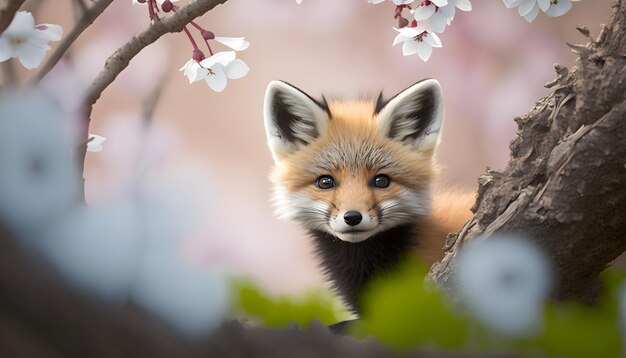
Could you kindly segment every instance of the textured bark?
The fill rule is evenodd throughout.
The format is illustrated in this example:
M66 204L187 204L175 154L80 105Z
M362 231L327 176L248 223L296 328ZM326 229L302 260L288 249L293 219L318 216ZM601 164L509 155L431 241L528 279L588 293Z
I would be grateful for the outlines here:
M545 86L555 89L550 95L540 100L528 114L516 120L518 127L517 137L511 142L511 159L503 172L489 171L480 177L477 201L473 209L474 216L459 232L448 239L445 259L431 267L429 276L443 288L451 290L456 258L465 242L483 238L497 231L523 234L530 237L545 250L553 260L557 276L556 298L574 297L586 300L594 296L590 290L597 275L626 249L626 1L614 1L612 19L595 40L591 39L587 45L569 45L579 57L571 71L556 64L557 79ZM588 29L578 28L582 34L588 37Z

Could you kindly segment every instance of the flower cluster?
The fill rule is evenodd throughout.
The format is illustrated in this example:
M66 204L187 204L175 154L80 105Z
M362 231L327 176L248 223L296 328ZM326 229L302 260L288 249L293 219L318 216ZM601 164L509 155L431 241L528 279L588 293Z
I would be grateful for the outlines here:
M249 72L249 68L241 59L237 59L236 51L242 51L249 47L249 42L243 37L225 37L217 36L212 32L207 30L194 21L190 21L190 25L198 31L206 46L209 56L210 57L206 57L204 52L198 46L187 25L183 29L193 48L191 59L184 64L180 69L188 79L190 84L199 81L204 80L211 89L217 92L221 92L226 88L228 79L238 79L243 77ZM151 19L158 18L159 11L168 12L176 11L178 7L169 0L133 0L133 4L147 4L149 9L149 14ZM230 48L235 51L226 51L214 53L209 41L215 41Z
M572 8L572 1L581 1L579 0L502 0L507 8L512 8L517 7L519 15L525 18L528 22L532 22L538 15L540 10L544 12L547 16L554 17L562 16Z
M398 27L394 28L398 33L392 45L403 43L403 55L407 56L417 53L422 60L427 61L432 53L432 49L442 47L442 44L437 34L443 33L453 20L457 9L463 11L472 11L472 5L470 0L391 0L396 7L394 17L398 22ZM549 16L561 16L570 10L572 6L571 2L581 0L503 0L505 5L509 8L518 7L519 14L530 22L534 20L541 9ZM378 4L386 0L368 0L369 4ZM408 18L404 16L408 12Z
M446 27L450 25L456 13L456 9L463 11L471 11L472 7L470 0L438 0L426 1L404 0L392 0L396 7L394 18L398 20L398 28L394 28L399 33L394 40L393 45L403 42L403 55L407 56L417 53L422 60L426 61L430 58L433 48L438 48L442 46L441 42L437 34L444 32ZM383 2L385 0L368 0L369 3L376 4ZM409 18L404 17L406 12L410 13Z
M61 26L53 24L44 24L36 25L33 17L30 12L20 11L15 14L15 16L5 31L0 34L0 62L6 61L12 58L17 58L24 67L28 69L33 69L39 66L42 62L45 56L46 51L50 50L49 42L61 40L63 29Z

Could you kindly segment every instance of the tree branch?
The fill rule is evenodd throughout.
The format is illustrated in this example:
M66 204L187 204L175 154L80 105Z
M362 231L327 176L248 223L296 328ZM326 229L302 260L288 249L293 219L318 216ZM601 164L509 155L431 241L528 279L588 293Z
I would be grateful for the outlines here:
M593 284L598 274L626 249L626 128L623 121L626 116L626 56L623 45L626 41L626 2L614 1L612 19L595 41L585 45L570 45L572 51L579 55L576 65L569 71L561 66L555 66L558 78L547 85L555 88L552 94L540 100L532 111L518 119L518 135L511 145L511 159L503 172L489 171L479 178L478 198L474 208L474 218L448 243L446 257L430 269L429 277L445 289L452 289L451 279L455 270L456 258L464 243L497 231L519 233L529 236L545 249L553 260L558 280L555 294L557 298L574 297L585 300L593 300Z
M0 35L9 26L16 13L25 1L26 0L9 0L7 5L0 13Z
M97 3L84 12L79 20L71 31L63 40L45 63L31 81L31 84L36 84L51 71L54 67L80 35L94 22L96 18L100 16L113 1L114 0L99 0Z
M114 52L107 60L103 69L92 83L86 94L82 111L85 122L83 126L81 135L85 140L78 150L78 156L79 173L83 172L86 153L89 123L93 106L100 97L102 93L117 77L129 64L132 59L144 48L155 42L162 36L168 33L174 33L182 31L183 27L196 18L203 15L218 5L226 2L228 0L196 0L177 11L174 15L156 21L150 27L134 37L123 46Z

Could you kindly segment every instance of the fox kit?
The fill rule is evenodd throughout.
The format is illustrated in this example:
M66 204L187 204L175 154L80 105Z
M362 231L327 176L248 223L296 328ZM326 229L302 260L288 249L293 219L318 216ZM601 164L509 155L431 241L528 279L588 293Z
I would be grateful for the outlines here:
M438 81L429 79L417 83L385 102L380 95L377 101L337 102L318 101L288 83L277 81L270 82L266 92L264 114L267 139L275 164L270 178L274 186L273 199L277 216L297 221L307 228L314 241L322 267L347 304L355 311L359 311L358 297L363 287L372 277L389 271L407 254L414 253L430 264L442 257L444 241L448 233L456 231L469 217L473 196L445 193L440 196L431 194L431 187L436 171L433 155L439 142L443 119L442 93Z

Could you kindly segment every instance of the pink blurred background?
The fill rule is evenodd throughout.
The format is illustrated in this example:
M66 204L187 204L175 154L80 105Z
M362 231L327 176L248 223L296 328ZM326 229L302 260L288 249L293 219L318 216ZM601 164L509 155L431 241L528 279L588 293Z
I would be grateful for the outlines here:
M187 247L194 259L204 263L224 265L257 281L261 286L275 293L296 293L322 285L323 279L316 267L309 240L296 224L274 219L269 203L270 187L267 175L272 162L265 144L262 109L265 86L273 79L287 80L314 96L357 98L366 95L375 97L382 88L388 97L423 78L438 78L444 88L446 119L442 143L437 156L443 168L441 185L475 189L476 178L488 167L503 168L508 158L508 143L515 135L514 117L526 113L537 99L549 93L542 85L554 78L552 63L572 66L574 58L565 44L586 42L575 29L576 24L586 25L595 36L610 14L610 2L586 1L574 3L573 10L558 19L541 15L531 25L498 0L473 0L473 12L458 12L452 24L441 36L444 48L436 49L427 64L416 56L402 57L400 46L390 47L395 34L394 7L390 2L372 6L364 0L305 0L301 6L293 0L228 1L197 21L218 36L245 36L251 43L250 48L238 54L252 69L244 79L230 80L224 93L214 93L202 81L191 85L178 69L191 57L191 47L184 34L170 34L142 52L103 95L94 108L91 132L107 137L102 153L88 153L86 179L88 201L94 205L121 190L135 173L134 168L138 154L150 164L150 175L174 175L190 172L197 183L194 189L206 205L200 229L189 238ZM116 0L72 48L70 60L62 63L49 75L45 85L73 99L99 73L108 55L148 25L147 7L131 5L131 0ZM60 23L68 33L73 24L71 1L44 1L35 14L38 23ZM154 125L147 138L143 137L140 119L144 100L163 77L167 82L154 116ZM24 81L31 73L18 70ZM213 49L226 50L216 44Z

